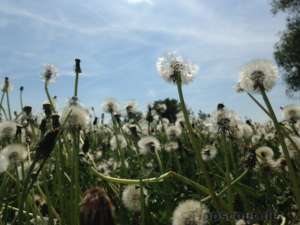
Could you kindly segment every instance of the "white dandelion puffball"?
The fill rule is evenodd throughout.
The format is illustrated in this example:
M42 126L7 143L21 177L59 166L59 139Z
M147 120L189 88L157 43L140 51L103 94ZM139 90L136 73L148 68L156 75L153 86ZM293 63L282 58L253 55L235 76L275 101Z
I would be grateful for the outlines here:
M172 141L165 144L165 151L168 152L173 152L179 149L179 145L178 142Z
M58 74L58 70L55 66L50 64L46 64L44 67L44 71L42 75L42 78L45 82L50 83L55 82L56 79Z
M0 173L2 173L6 171L9 165L9 160L6 158L8 157L6 157L1 154L0 155Z
M181 80L182 84L187 84L191 82L194 78L196 74L198 71L198 66L194 64L187 62L180 56L176 55L176 53L174 52L170 52L168 53L162 57L158 58L156 65L156 67L161 76L167 81L173 83L176 81L175 74L177 72L179 73Z
M118 103L115 99L111 98L110 98L106 100L102 103L102 108L104 112L109 113L114 113L118 112L119 108L119 104Z
M300 149L300 138L297 136L290 136L290 137L294 143L294 144L291 141L287 138L284 139L284 140L286 144L287 148L290 158L294 158L298 153L299 155L299 150L297 149ZM279 147L281 155L284 157L284 155L283 151L282 146ZM296 149L294 145L295 144L297 148Z
M162 148L161 147L160 143L158 139L152 136L145 136L147 137L143 137L138 141L138 145L140 154L144 155L150 153L155 153L153 152L158 151Z
M239 85L242 90L249 92L260 92L259 86L261 85L266 91L270 91L274 86L278 77L278 70L277 68L271 61L267 60L254 60L248 64L241 70L240 75L240 83Z
M62 115L61 120L63 122L67 119L66 125L67 125L69 129L75 129L79 128L82 129L86 129L90 123L91 122L91 118L88 109L86 109L78 104L72 104L64 110Z
M282 109L283 119L289 121L296 121L300 119L300 106L298 105L288 105L286 106Z
M264 146L257 148L255 151L256 157L258 161L258 162L262 163L273 159L274 154L273 150L269 147L265 146Z
M166 132L166 133L168 137L168 138L173 140L179 138L182 132L182 130L180 126L170 125L172 126L167 127Z
M215 146L213 145L208 145L204 146L204 147L201 152L202 157L204 161L208 161L213 159L215 158L217 154L217 150Z
M16 123L12 121L4 121L0 123L0 139L8 138L11 139L15 137L17 130L17 123Z
M1 156L5 157L8 161L13 163L17 163L26 159L27 155L27 150L25 146L21 144L9 144L11 145L7 145L0 153Z
M208 211L205 205L204 206L201 202L194 200L187 200L185 201L180 203L174 211L173 213L172 222L173 220L172 225L185 225L189 224L198 225L203 225L207 223L207 219L206 219Z
M119 149L117 148L123 149L127 147L127 142L124 136L119 134L114 136L110 139L110 145L112 149L113 150Z
M122 200L125 207L130 210L133 211L137 212L141 210L141 190L139 186L137 185L128 185L124 190L122 194ZM145 204L147 204L148 194L147 195L147 191L144 187L143 190L145 202Z

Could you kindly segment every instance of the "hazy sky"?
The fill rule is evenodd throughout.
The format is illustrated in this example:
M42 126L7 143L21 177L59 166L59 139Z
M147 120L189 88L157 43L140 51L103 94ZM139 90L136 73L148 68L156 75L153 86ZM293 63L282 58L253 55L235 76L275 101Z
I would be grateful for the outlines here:
M207 112L213 111L218 103L222 102L244 116L261 120L265 118L263 114L245 94L236 94L233 88L239 78L239 71L244 64L255 58L273 59L273 48L285 26L284 14L273 16L270 11L270 0L218 0L214 1L208 0L90 0L86 1L72 0L25 0L0 0L0 69L1 79L8 74L14 85L13 104L19 110L18 89L22 84L25 88L24 103L33 105L35 111L40 111L41 103L46 97L43 90L43 84L40 78L44 64L55 64L60 72L60 76L50 88L52 94L59 97L60 106L65 105L67 98L72 96L74 79L73 70L74 58L79 57L82 61L83 74L80 79L79 92L80 100L87 106L95 106L99 112L101 103L106 98L113 97L122 102L135 99L143 109L152 100L169 97L177 97L176 88L162 80L155 69L156 59L167 51L176 51L199 66L199 72L194 82L184 88L187 104L195 110L201 109ZM277 86L270 94L275 107L279 112L279 107L293 101L286 99L283 82L279 81Z

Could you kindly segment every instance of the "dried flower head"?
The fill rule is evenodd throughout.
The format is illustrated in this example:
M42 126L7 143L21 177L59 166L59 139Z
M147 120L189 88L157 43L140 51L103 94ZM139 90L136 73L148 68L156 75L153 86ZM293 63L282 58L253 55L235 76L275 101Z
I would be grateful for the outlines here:
M12 121L4 121L0 123L0 140L5 139L12 139L16 136L17 128L17 123L16 123Z
M144 155L150 153L155 153L153 152L158 151L162 148L161 147L159 140L156 137L150 136L145 136L147 137L142 137L138 142L139 152Z
M47 83L50 83L55 82L56 79L58 74L58 70L55 66L50 64L46 64L44 67L44 71L42 75L43 80Z
M9 144L11 145L7 145L0 153L0 155L4 156L10 163L18 163L26 159L27 155L27 150L25 146L21 144Z

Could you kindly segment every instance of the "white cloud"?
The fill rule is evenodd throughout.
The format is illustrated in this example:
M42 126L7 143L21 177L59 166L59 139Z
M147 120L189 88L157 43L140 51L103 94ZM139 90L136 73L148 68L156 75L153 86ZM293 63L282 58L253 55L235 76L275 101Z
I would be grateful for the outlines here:
M128 0L126 1L130 4L138 4L145 3L151 5L153 4L153 1L151 0Z

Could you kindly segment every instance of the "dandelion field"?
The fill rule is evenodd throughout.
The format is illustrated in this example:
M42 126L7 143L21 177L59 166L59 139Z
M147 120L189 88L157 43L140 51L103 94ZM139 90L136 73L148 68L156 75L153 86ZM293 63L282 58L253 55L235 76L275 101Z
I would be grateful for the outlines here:
M122 109L116 100L110 98L102 104L103 115L95 115L95 109L85 108L80 101L80 86L81 60L75 59L74 76L74 86L74 94L62 111L58 111L54 95L49 90L49 86L53 85L58 73L54 65L46 65L43 74L46 102L42 103L43 115L34 115L30 105L23 105L23 87L19 88L22 112L14 111L10 105L11 82L7 76L4 81L0 103L1 120L0 125L0 224L21 225L33 224L52 225L166 225L235 224L240 225L252 224L269 225L299 224L300 214L300 174L299 169L300 133L300 105L287 105L282 110L283 117L278 118L272 106L272 101L267 94L276 84L278 73L277 69L269 60L255 60L244 66L235 90L241 94L248 95L269 118L264 124L249 120L244 121L232 110L221 103L216 103L216 110L208 115L196 115L186 108L189 103L184 99L184 90L195 77L198 67L174 53L169 53L158 59L156 66L159 74L178 91L178 104L168 104L170 100L156 102L148 106L146 112L141 112L134 102L129 102Z

